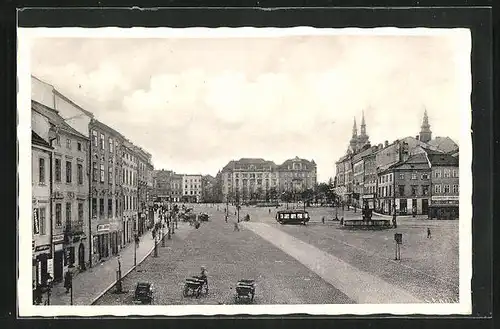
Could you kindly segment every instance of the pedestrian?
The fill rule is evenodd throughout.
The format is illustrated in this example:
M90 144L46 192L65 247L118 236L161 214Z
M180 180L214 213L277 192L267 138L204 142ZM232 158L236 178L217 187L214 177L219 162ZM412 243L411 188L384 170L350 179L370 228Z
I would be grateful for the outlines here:
M236 210L234 214L236 217L237 213Z
M64 280L64 286L66 290L65 293L69 293L69 291L71 287L71 281L72 279L70 271L69 270L65 273Z
M323 225L325 222L325 218L326 217L322 216L322 221Z
M239 227L237 222L234 222L234 230L232 231L240 231Z
M271 213L271 209L269 209L269 215Z
M430 228L427 228L427 238L431 238L431 232Z
M225 221L227 224L228 220L228 217L226 213L225 217Z

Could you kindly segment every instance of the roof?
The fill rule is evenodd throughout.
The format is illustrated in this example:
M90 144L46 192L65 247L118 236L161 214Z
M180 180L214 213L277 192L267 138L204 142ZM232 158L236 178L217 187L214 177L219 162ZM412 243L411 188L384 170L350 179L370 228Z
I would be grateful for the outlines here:
M77 136L83 139L89 140L86 136L80 133L72 127L59 115L57 110L48 107L33 100L32 101L32 110L33 110L48 118L49 122L57 128L61 129L69 133Z
M91 120L91 124L93 124L99 126L104 129L116 136L114 137L119 137L125 140L127 139L120 133L111 127L98 120L94 118L94 119ZM130 143L133 145L131 142Z
M32 144L33 144L44 147L52 149L52 146L46 141L36 133L32 130Z
M222 170L225 171L229 170L240 169L243 167L247 167L251 165L255 165L257 168L268 167L276 168L278 166L272 161L265 160L261 158L242 158L239 160L232 160L230 161L224 166Z
M437 149L446 153L458 150L458 145L449 137L435 137L435 138L428 142L427 144L431 146L436 147Z
M60 97L72 105L76 107L87 115L92 118L94 117L93 113L84 109L80 106L71 100L56 89L54 88L53 90L54 94ZM44 81L41 80L37 78L37 80L44 82Z
M430 153L427 153L429 160L432 166L454 166L458 167L459 165L459 161L458 157L455 157L449 154L433 152L428 152Z
M277 166L282 168L288 166L288 164L291 164L295 162L300 162L310 166L316 166L314 160L310 161L300 158L296 156L295 158L284 161L282 165Z
M410 169L415 167L415 165L421 165L418 169L429 169L430 167L425 153L417 153L417 154L410 156L406 161L402 161L394 164L389 167L388 169Z

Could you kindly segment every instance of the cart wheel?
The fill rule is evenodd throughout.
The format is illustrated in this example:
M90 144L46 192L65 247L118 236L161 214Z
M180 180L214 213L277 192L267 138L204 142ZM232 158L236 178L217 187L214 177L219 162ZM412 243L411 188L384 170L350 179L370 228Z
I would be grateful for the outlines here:
M186 297L188 296L189 288L188 287L184 287L183 290L183 296Z

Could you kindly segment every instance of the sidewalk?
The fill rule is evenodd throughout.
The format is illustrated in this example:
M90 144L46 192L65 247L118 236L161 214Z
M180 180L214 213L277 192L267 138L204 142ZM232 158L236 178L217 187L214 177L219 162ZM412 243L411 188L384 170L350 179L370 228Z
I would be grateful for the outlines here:
M118 256L113 256L104 262L95 265L91 268L84 272L79 273L73 280L73 305L91 305L96 298L97 298L112 285L116 282L116 272L118 269ZM136 253L137 266L151 253L154 248L154 241L152 237L151 231L147 231L141 238ZM120 251L122 276L125 276L134 267L134 254L135 244L132 242ZM70 305L70 297L71 293L65 293L65 289L62 283L54 285L50 299L50 305Z

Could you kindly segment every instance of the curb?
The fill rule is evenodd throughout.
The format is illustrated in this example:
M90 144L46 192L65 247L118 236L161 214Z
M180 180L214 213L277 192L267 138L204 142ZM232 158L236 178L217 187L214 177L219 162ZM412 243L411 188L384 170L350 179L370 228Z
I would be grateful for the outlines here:
M397 218L413 218L423 220L429 219L426 217L421 217L426 215L416 215L416 217L413 217L413 215L397 215ZM373 212L373 214L378 216L383 217L392 218L392 215L388 215L382 214L375 212Z
M153 244L153 246L149 252L147 252L145 256L137 262L136 266L132 266L123 276L122 274L122 279L124 278L138 266L148 257L149 257L154 250L155 246ZM117 281L118 280L113 280L115 281L111 284L95 298L94 298L90 304L91 305L93 305L104 295L112 288L116 285ZM162 239L165 238L166 234L165 234Z

